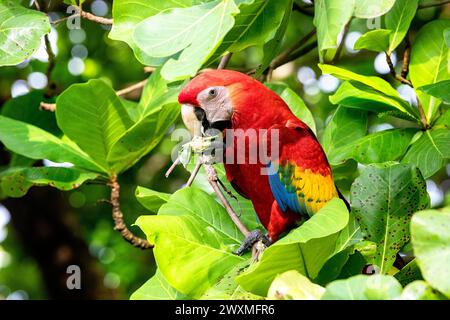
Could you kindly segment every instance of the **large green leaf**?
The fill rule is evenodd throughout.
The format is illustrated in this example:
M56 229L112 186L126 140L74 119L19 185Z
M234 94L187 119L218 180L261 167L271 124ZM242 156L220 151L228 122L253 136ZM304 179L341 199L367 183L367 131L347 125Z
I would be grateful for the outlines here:
M169 200L171 194L156 191L139 186L136 190L135 194L138 201L147 209L153 212L157 212L159 208Z
M336 156L332 158L332 164L336 165L346 161L351 158L363 164L380 163L397 160L402 158L410 144L411 140L418 130L410 127L404 129L394 129L382 131L365 136L339 148L335 152Z
M321 140L322 145L326 153L328 159L332 164L339 163L339 160L335 161L334 159L340 157L339 148L347 145L350 141L354 141L362 137L366 134L367 130L368 119L367 112L359 110L354 110L339 105L334 114L328 124L327 124Z
M364 84L353 81L345 81L332 96L329 97L331 103L338 104L351 108L358 109L380 113L385 112L392 112L394 116L404 117L410 120L414 120L417 118L413 114L411 108L406 101L401 101L391 96L386 95Z
M34 10L27 9L22 6L16 1L2 0L0 3L0 66L11 65L16 65L32 55L40 46L42 36L50 32L50 25L48 17L44 13Z
M426 184L417 168L410 165L400 164L369 165L361 171L361 175L356 179L351 188L351 197L352 211L355 215L367 239L377 244L376 253L373 263L379 267L382 274L389 272L399 251L409 239L409 225L412 214L418 210L428 208L430 200L426 190Z
M423 86L417 89L426 93L427 94L437 98L446 102L446 103L450 103L450 80L446 80L428 85Z
M134 41L141 50L149 56L163 58L170 57L177 54L177 58L170 58L161 69L162 76L169 80L176 80L195 75L198 70L212 55L227 33L234 25L234 15L240 11L233 0L224 0L222 1L215 1L188 8L178 8L167 12L163 12L144 20L137 25L133 34Z
M240 286L236 283L235 279L237 275L245 269L250 263L249 259L238 264L222 277L218 280L216 284L210 288L202 295L201 299L204 300L258 300L263 299L263 297L255 295L246 291Z
M154 255L161 272L170 284L177 290L194 298L198 298L220 278L238 263L244 261L243 257L236 256L233 252L244 238L233 223L222 206L215 201L213 197L202 191L194 188L184 188L172 195L168 202L161 207L157 216L142 216L135 222L146 234L150 242L155 243Z
M349 21L353 14L355 4L355 0L316 0L314 3L315 9L314 24L317 29L318 46L321 59L323 62L324 51L330 49L336 49L338 45L338 36L343 30L345 26Z
M407 285L404 289L401 295L400 299L403 300L444 300L442 295L435 291L427 282L418 280L420 281L415 281Z
M411 163L417 166L421 171L423 176L426 178L430 177L443 167L450 157L450 130L447 128L437 128L425 131L419 139L413 143L403 159L402 158L402 163Z
M110 163L114 163L113 168L116 172L121 172L132 166L144 156L157 146L172 125L179 116L180 112L179 104L171 103L154 110L154 112L149 114L129 128L112 144L107 158Z
M240 12L235 18L235 25L227 34L211 59L213 61L226 52L238 52L243 50L250 46L261 46L268 42L276 37L280 40L284 32L286 26L285 21L285 17L289 18L292 5L292 0L241 0L239 8ZM271 60L274 55L274 50L264 51L264 59Z
M368 32L363 35L355 42L354 47L355 50L365 49L377 52L382 52L387 50L389 46L389 39L391 35L391 31L384 29L373 30Z
M304 102L292 89L286 88L281 94L280 96L286 103L297 118L298 118L308 125L315 134L316 132L316 127L313 115Z
M396 279L390 276L382 275L374 275L370 276L364 275L359 275L343 280L338 280L331 283L326 287L326 290L322 297L322 300L392 300L398 298L402 292L402 288Z
M355 3L355 9L354 16L358 18L366 18L364 19L374 18L380 16L384 14L390 10L394 4L396 0L356 0Z
M386 28L392 31L391 36L390 34L389 48L387 51L389 55L395 50L405 37L407 33L412 20L414 17L417 10L419 0L396 0L395 4L391 10L386 14L385 19Z
M26 157L37 160L42 159L47 159L56 162L69 162L77 166L82 168L99 172L105 171L101 167L94 162L90 157L77 147L70 144L43 130L30 124L0 116L0 141L10 150Z
M268 299L298 300L319 300L325 291L325 289L318 285L311 282L308 278L296 271L292 270L283 273L277 276L272 283L269 289L268 294Z
M344 80L351 80L362 84L367 87L369 87L373 90L368 90L360 86L358 87L360 91L367 91L371 94L369 100L373 100L381 102L373 95L376 94L392 98L388 100L383 100L388 105L390 104L402 112L404 112L411 116L417 116L417 111L401 98L396 90L385 80L379 77L361 75L345 69L331 65L319 64L319 66L323 73L331 74ZM358 96L359 92L356 92L345 94L345 91L341 90L340 94L346 97ZM354 90L355 86L347 84L348 88L344 90ZM396 103L392 103L395 99Z
M289 270L296 270L302 274L312 279L316 277L322 267L334 252L339 233L348 224L348 212L343 201L336 198L327 203L321 210L299 227L293 230L286 236L276 242L265 250L260 261L238 276L236 280L244 289L259 295L266 295L270 285L276 275Z
M100 165L110 171L111 165L108 161L107 157L114 144L126 131L133 124L123 105L112 88L111 88L104 82L100 80L91 80L83 84L75 84L68 88L58 97L57 102L56 116L59 126L68 137L75 142Z
M428 210L416 213L412 218L411 227L411 235L413 247L417 262L424 278L430 285L443 293L450 298L450 276L449 272L450 258L450 208L445 208L439 211L437 210Z
M435 20L422 27L417 35L411 52L410 71L410 78L415 88L420 87L445 80L450 80L450 74L448 64L449 48L446 46L443 34L443 30L450 27L450 20ZM424 109L428 121L432 122L437 112L440 101L433 97L419 91L418 96Z
M154 275L145 283L131 295L130 300L183 300L189 298L185 295L184 295L172 287L170 285L158 269Z
M26 194L29 188L33 186L51 186L63 190L69 190L77 188L86 181L94 179L99 175L95 173L82 171L75 168L51 167L34 167L30 168L13 168L0 173L0 186L2 190L1 194L13 197L21 197Z
M147 65L158 66L162 65L168 58L155 58L144 53L136 44L132 36L137 25L146 18L150 17L173 8L179 8L188 7L202 2L198 0L142 0L115 0L113 3L112 13L114 21L109 36L111 39L124 41L132 48L137 59L142 63Z

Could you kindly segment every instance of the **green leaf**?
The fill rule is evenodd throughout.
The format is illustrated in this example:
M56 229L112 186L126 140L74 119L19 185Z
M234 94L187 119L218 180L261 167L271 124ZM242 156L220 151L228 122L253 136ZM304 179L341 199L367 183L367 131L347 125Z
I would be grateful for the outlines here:
M34 10L26 9L15 1L3 1L0 2L0 66L11 65L15 65L20 63L32 55L40 46L42 36L50 32L50 25L48 17L44 13Z
M133 34L134 41L141 50L149 56L163 58L170 57L177 54L177 58L170 58L161 69L161 75L167 80L178 80L193 76L214 52L224 37L234 24L234 16L239 10L233 0L224 0L222 1L215 1L188 8L180 8L174 9L169 12L163 12L146 19L138 24Z
M146 116L125 131L111 146L107 159L109 163L114 163L113 169L118 172L122 172L132 166L144 156L157 146L172 125L179 116L180 112L180 106L176 103L171 103L157 108L151 113Z
M273 279L280 273L291 270L296 270L311 279L315 278L318 274L321 268L334 252L339 232L348 224L348 212L344 203L342 200L335 198L329 202L317 213L299 227L293 230L287 235L273 244L265 250L259 262L254 265L236 278L236 281L246 290L259 295L265 296Z
M251 46L261 46L267 43L268 45L264 51L264 60L270 62L276 54L285 31L292 7L292 0L244 0L239 8L240 12L235 18L235 25L227 34L209 62L216 60L226 52L239 52ZM278 43L276 47L268 44L273 40ZM268 64L261 66L260 70L264 71Z
M450 80L445 80L432 84L423 86L417 89L424 92L429 95L437 98L446 102L446 103L450 103Z
M81 150L45 131L32 125L19 121L0 116L0 141L10 150L26 157L37 160L42 159L47 159L57 163L65 162L69 162L78 167L98 172L103 171L92 159Z
M150 242L155 243L154 254L159 269L171 286L183 293L193 298L198 298L209 288L217 283L219 279L238 263L244 261L243 257L236 256L233 252L244 238L230 219L224 208L205 192L194 188L185 188L178 191L171 196L168 202L161 207L157 216L142 216L135 222L145 233Z
M443 298L438 292L434 291L430 285L424 281L415 281L407 285L404 289L401 295L400 299L403 300L443 300Z
M412 218L411 227L411 235L414 252L418 264L425 280L433 287L443 293L450 298L450 276L448 267L450 264L450 208L445 208L441 210L428 210L416 213Z
M417 35L411 52L410 71L410 78L413 84L416 88L446 80L450 80L450 75L448 67L448 63L449 49L444 42L443 30L450 27L450 20L435 20L430 22L420 29ZM417 93L420 101L424 109L426 117L429 122L433 121L438 109L440 100L419 91Z
M389 46L389 39L391 35L391 31L383 29L376 29L378 30L373 30L366 33L359 38L354 45L355 50L365 49L377 52L382 52L387 50Z
M391 10L386 14L385 19L386 28L392 31L390 38L389 45L388 54L391 54L398 46L402 42L408 31L410 24L414 17L417 10L419 0L396 0L395 4Z
M402 292L402 288L396 279L390 276L382 275L373 275L369 276L365 275L358 275L345 280L338 280L333 282L326 287L326 290L322 297L322 300L392 300L398 298Z
M313 132L316 133L316 127L314 119L312 114L302 99L290 88L286 88L281 94L280 96L289 107L295 116L301 120L310 127Z
M382 131L368 135L341 147L337 149L331 163L335 165L346 161L351 158L363 164L380 163L397 160L403 157L412 140L413 136L417 133L417 129L413 128L406 128L404 129L394 129Z
M450 49L450 28L449 28L445 30L444 31L444 39L446 43L447 47L449 47Z
M381 78L373 76L364 76L342 68L330 65L318 64L323 73L330 74L342 79L352 81L350 82L344 82L333 96L329 98L332 103L340 103L350 107L360 108L367 110L364 104L372 101L373 109L372 111L393 110L397 109L413 119L419 119L418 112L398 95L396 90L386 81Z
M169 200L171 194L156 191L142 187L138 186L135 193L137 200L147 209L153 212L157 212L159 208Z
M59 126L65 134L79 146L84 151L92 157L95 161L109 172L111 171L111 163L108 162L107 157L114 144L126 131L133 124L123 105L112 88L111 88L104 82L100 80L91 80L83 84L74 84L67 89L58 97L56 115Z
M162 65L169 57L163 58L153 57L146 54L137 46L132 36L137 25L146 18L150 17L173 8L189 7L201 2L197 0L167 0L163 1L159 0L115 0L113 3L112 14L114 21L112 28L109 34L109 38L126 42L132 49L137 59L145 65L158 66Z
M405 266L398 272L394 275L396 279L400 282L402 286L405 286L410 283L416 280L422 280L423 278L420 271L419 267L417 266L416 259L413 259Z
M345 26L349 21L353 14L355 4L355 0L316 0L314 3L315 9L314 24L317 29L317 33L319 53L322 62L323 61L324 51L330 49L336 49L338 46L337 39L338 41L338 36L343 30Z
M168 85L166 80L162 77L160 73L160 69L157 69L152 73L144 87L138 106L139 114L141 118L146 114L152 112L154 108L159 106L155 102L168 91Z
M94 179L98 177L98 174L90 172L85 172L75 168L51 167L34 167L30 168L13 168L0 173L0 185L2 190L2 194L12 197L21 197L26 194L30 187L35 186L51 186L64 191L77 188L86 181Z
M355 9L354 16L358 18L364 18L366 19L378 17L383 15L391 9L394 4L396 0L356 0L355 3Z
M367 112L363 111L346 108L342 106L338 106L329 123L327 124L321 140L322 145L326 153L328 159L331 164L339 163L340 162L333 159L340 157L339 148L347 145L350 141L354 141L366 135L368 120Z
M352 210L368 240L377 243L376 253L373 263L380 268L380 273L385 274L389 272L399 251L409 240L409 225L412 214L417 211L429 207L429 197L426 190L426 184L417 168L410 165L400 164L384 164L380 165L370 165L363 169L360 176L356 179L351 188L351 200Z
M215 285L210 288L202 295L201 300L258 300L263 299L263 297L255 295L244 290L236 283L235 279L237 275L245 269L249 265L250 261L246 260L238 264L234 267L218 281Z
M130 300L183 300L189 298L185 295L184 295L172 287L170 285L158 269L154 275L145 283L131 295Z
M429 178L444 166L446 162L450 157L450 131L446 128L435 128L424 132L419 139L412 144L402 161L402 163L410 163L416 165L420 170L425 178Z
M272 283L269 289L268 294L268 299L287 300L319 300L325 291L324 288L311 282L308 278L296 271L292 270L283 273L277 276Z

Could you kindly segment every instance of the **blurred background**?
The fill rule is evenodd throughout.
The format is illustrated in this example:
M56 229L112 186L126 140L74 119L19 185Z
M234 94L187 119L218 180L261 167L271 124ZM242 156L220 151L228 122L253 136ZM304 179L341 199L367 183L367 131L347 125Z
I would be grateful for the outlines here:
M59 298L126 299L154 273L155 265L151 250L144 251L131 247L113 228L110 205L105 200L109 198L109 187L91 184L70 192L62 192L48 187L32 188L24 198L0 200L0 299L38 299ZM69 30L63 22L51 28L50 39L57 60L52 76L56 95L72 84L99 77L108 82L117 90L138 82L149 76L125 43L108 39L109 27L81 19L81 29ZM132 168L119 177L121 188L121 204L128 226L140 215L149 213L136 200L134 195L137 185L160 191L171 193L183 186L189 174L180 165L167 180L163 175L171 164L171 151L178 141L171 141L170 130L161 144ZM271 81L286 83L302 97L314 115L319 137L336 106L331 105L327 97L339 87L339 80L329 75L322 75L317 67L319 61L317 49L313 48L298 59L275 70ZM0 113L10 99L17 98L39 116L52 118L55 134L59 134L53 114L39 110L39 99L27 99L47 86L46 68L48 59L43 41L40 49L29 59L17 66L0 68ZM416 103L413 89L392 79L383 54L353 50L354 43L367 29L367 20L353 19L349 29L342 36L343 45L338 64L362 74L379 75L391 82L405 100ZM427 181L427 188L434 208L450 204L450 165ZM283 46L290 45L313 29L311 8L294 11ZM262 51L257 48L249 49L232 57L229 68L248 72L257 67L262 57ZM450 5L420 10L412 23L410 38L429 20L450 17ZM82 271L82 290L66 290L67 261L76 261ZM385 117L371 116L369 131L374 132L397 126L412 126L408 122ZM98 16L111 17L112 1L96 0L84 2L83 9ZM67 6L63 1L41 0L53 21L68 15ZM0 167L16 160L0 145ZM348 192L353 176L338 183L344 192ZM393 62L401 65L402 45L392 57ZM140 91L134 91L125 97L129 100L139 100ZM142 235L136 227L130 227L135 233ZM51 166L56 164L44 160L44 165ZM30 0L21 2L29 6ZM183 126L178 119L176 126Z

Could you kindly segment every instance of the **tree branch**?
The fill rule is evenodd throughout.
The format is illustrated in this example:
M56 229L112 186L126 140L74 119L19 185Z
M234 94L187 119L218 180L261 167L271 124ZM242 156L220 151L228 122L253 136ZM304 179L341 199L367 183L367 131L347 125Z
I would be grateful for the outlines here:
M405 84L410 85L408 86L413 87L411 82L402 76L397 74L395 70L395 68L391 59L388 53L386 52L385 51L386 60L390 70L391 75L396 79L402 83Z
M406 45L405 44L405 49L403 57L403 61L401 75L404 78L406 78L409 72L410 55L411 51L411 47L409 39L407 34L405 39Z
M433 3L422 4L418 6L418 9L422 9L434 7L439 6L445 5L450 3L450 0L447 0L445 1Z
M112 214L115 224L114 229L120 232L125 240L130 243L134 246L143 249L153 248L155 245L151 244L146 240L136 236L128 229L123 219L123 214L120 208L119 196L120 192L120 187L116 176L112 176L108 185L111 187L111 194Z
M228 53L222 57L217 68L218 69L222 69L226 68L227 64L228 65L230 58L231 60L232 53L230 52Z
M339 58L341 54L345 41L345 39L349 31L351 22L352 22L353 18L354 17L352 17L345 26L343 32L342 38L336 50L336 52L331 62L332 62L333 65Z
M56 25L57 25L62 22L71 18L77 17L81 17L87 20L89 20L100 24L107 25L112 25L113 23L113 19L106 18L98 16L95 15L88 12L83 11L82 9L78 7L79 12L76 13L51 22L51 24Z
M47 96L49 97L53 95L55 87L55 84L52 79L51 74L55 66L55 55L52 49L48 34L47 33L44 37L45 44L46 50L48 57L48 63L46 71L47 83L46 89L45 91Z

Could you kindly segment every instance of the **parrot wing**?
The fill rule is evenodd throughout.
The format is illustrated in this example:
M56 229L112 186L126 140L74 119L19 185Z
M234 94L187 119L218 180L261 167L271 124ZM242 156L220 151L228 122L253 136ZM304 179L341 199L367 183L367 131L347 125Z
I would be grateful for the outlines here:
M308 128L293 126L289 124L280 128L280 140L281 142L279 160L277 162L278 168L275 172L274 162L270 164L272 171L269 168L269 182L272 193L276 201L283 212L290 210L303 216L311 216L318 211L331 199L339 196L332 177L326 157L317 139L312 131Z

